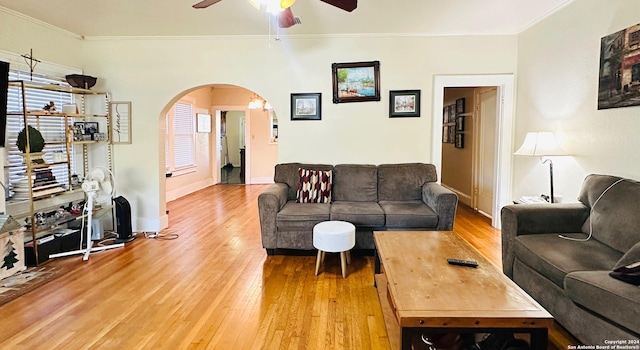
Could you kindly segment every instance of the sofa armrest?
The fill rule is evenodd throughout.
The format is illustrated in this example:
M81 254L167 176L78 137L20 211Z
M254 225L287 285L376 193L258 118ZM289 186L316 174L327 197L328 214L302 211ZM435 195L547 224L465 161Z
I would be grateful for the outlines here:
M507 276L512 277L512 273L514 257L513 246L516 235L523 235L549 233L575 233L582 232L582 226L589 215L589 208L581 203L559 203L557 204L528 204L508 205L502 208L501 213L502 265L503 263L503 271Z
M276 220L277 214L284 206L287 202L288 198L288 185L281 183L274 183L258 196L258 204L260 223L262 242L264 248L270 249L274 249L277 247L276 242Z
M422 201L426 204L438 215L438 222L436 230L441 231L449 231L453 230L453 225L457 208L458 198L456 194L439 184L434 182L429 182L424 184L422 190Z

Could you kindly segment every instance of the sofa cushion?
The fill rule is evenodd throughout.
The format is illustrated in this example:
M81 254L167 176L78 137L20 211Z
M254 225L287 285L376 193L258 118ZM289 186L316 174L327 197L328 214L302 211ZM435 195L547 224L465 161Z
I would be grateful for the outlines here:
M330 220L330 204L319 203L313 204L297 203L294 201L289 201L284 206L276 215L276 222L279 229L282 225L291 225L291 222L317 222Z
M384 164L378 166L378 201L391 201L422 200L422 186L427 182L433 182L437 181L437 176L435 166L431 164L414 163L408 164Z
M377 202L361 202L339 201L334 201L331 206L330 213L330 219L335 220L346 221L358 226L377 227L385 225L385 214L384 212Z
M517 258L562 288L566 274L574 271L597 270L610 270L622 254L615 250L593 239L585 242L573 241L561 238L555 233L543 234L520 235L515 238L514 251Z
M635 332L640 334L640 324L638 321L638 314L640 311L640 288L634 286L614 279L608 276L608 271L578 271L567 274L564 284L567 296L573 301L595 313Z
M626 252L636 243L640 241L640 215L637 215L638 211L637 204L640 198L640 182L613 176L591 174L586 177L583 183L579 197L580 201L591 208L591 214L583 226L583 232L587 233L592 232L593 237L599 241L621 252Z
M343 164L334 166L334 174L333 199L335 201L368 202L377 202L377 180L378 182L377 167L374 165L365 165Z
M312 170L300 168L299 171L299 177L300 177L297 189L296 198L296 203L330 203L331 199L333 178L333 174L332 170L325 171L319 170Z
M315 164L291 163L282 163L275 166L274 182L287 184L288 188L288 194L287 199L290 200L296 199L297 189L300 178L298 171L301 168L313 170L333 170L333 166L329 165Z
M411 201L380 201L379 204L382 208L385 214L385 226L388 228L422 228L427 229L436 227L438 223L438 216L433 210L420 200L415 200Z

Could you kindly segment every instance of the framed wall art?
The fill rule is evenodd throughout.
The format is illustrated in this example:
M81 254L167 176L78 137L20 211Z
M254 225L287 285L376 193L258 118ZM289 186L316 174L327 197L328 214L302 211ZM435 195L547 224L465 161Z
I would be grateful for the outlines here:
M291 93L291 120L321 120L321 93Z
M394 91L389 91L389 117L420 117L420 90L396 90Z
M132 138L131 129L131 102L110 102L110 131L109 129L110 139L112 144L132 144L131 136Z
M600 43L600 54L598 94L598 102L597 106L598 110L612 108L635 106L640 105L640 63L640 23L606 36L601 38Z
M460 132L464 131L464 116L458 116L455 121L456 131L456 132Z
M332 63L333 103L361 102L370 101L380 101L379 61L371 61L367 62L345 63Z
M211 115L204 113L197 113L197 132L206 133L210 133L211 131Z
M460 148L458 149L464 148L464 134L460 133L456 133L458 134L455 134L455 148Z
M455 114L460 114L465 112L465 98L461 98L456 100L455 109Z

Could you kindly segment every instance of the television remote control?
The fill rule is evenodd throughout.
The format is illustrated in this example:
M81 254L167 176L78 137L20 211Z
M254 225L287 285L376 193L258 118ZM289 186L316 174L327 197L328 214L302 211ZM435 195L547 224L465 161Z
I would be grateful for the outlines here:
M447 261L449 264L476 268L478 265L479 264L475 261L471 260L462 260L458 259L448 258Z

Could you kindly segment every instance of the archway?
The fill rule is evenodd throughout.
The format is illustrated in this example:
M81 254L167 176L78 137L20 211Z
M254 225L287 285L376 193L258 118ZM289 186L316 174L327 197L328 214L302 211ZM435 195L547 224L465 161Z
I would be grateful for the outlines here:
M253 95L258 95L253 91L236 85L220 84L211 84L192 88L181 93L169 101L161 113L160 120L166 131L168 126L166 120L176 102L185 101L192 104L194 115L199 114L208 118L211 126L208 132L196 130L194 138L194 166L187 169L181 169L177 172L170 168L165 176L164 185L162 189L165 199L161 202L166 206L167 202L215 184L221 183L220 169L226 163L221 152L220 111L242 111L244 116L244 139L242 143L245 149L245 184L268 183L273 181L272 171L277 161L277 144L272 138L272 122L270 118L271 112L265 109L248 109L248 104ZM166 134L160 145L164 150L161 161L167 164L167 138ZM240 150L231 149L230 154ZM234 160L234 166L240 165Z

